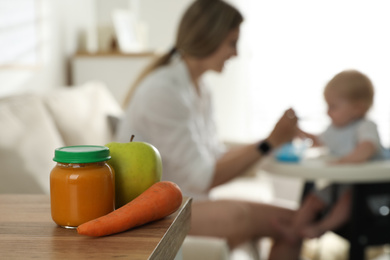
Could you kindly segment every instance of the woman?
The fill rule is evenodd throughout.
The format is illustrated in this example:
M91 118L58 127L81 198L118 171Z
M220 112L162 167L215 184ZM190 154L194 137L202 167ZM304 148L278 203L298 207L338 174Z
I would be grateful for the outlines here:
M291 245L282 240L278 240L277 234L270 224L271 218L278 218L289 222L294 212L290 210L258 203L228 200L209 201L206 196L210 189L226 182L242 174L272 149L292 139L295 134L297 120L292 110L286 111L268 137L264 140L234 150L226 151L218 141L213 117L210 91L202 80L203 73L210 70L221 72L227 60L237 55L236 47L239 36L239 28L243 19L240 13L232 6L220 0L196 0L186 11L180 23L174 48L155 62L142 74L129 94L126 115L119 128L118 139L123 142L128 141L130 135L134 134L137 140L151 143L161 152L163 164L163 179L172 181L178 184L185 195L193 197L192 220L190 234L225 238L231 248L249 240L264 236L273 237L275 241L270 259L296 259L299 254L299 244Z

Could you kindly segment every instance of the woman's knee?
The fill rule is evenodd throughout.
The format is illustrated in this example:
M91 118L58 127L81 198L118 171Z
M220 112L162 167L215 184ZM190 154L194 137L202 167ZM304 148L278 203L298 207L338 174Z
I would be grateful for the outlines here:
M233 246L242 241L250 239L253 235L253 228L254 222L250 204L242 201L224 200L216 201L208 203L198 204L194 204L192 216L192 228L190 233L197 235L207 235L219 237L223 237L228 240L229 245Z

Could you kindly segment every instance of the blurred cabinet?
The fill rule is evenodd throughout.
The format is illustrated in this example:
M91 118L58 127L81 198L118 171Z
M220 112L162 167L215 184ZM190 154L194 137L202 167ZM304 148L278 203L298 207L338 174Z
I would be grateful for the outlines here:
M78 53L72 57L71 64L71 84L76 85L82 84L88 81L95 80L100 81L105 83L119 103L122 104L128 90L141 72L157 55L153 52L132 53L128 54L112 52L114 53L96 53L92 54L88 53Z

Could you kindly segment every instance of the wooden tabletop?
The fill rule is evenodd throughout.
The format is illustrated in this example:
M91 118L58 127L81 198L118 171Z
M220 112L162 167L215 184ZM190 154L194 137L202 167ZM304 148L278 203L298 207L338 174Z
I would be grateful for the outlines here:
M105 237L96 238L78 235L75 229L65 229L58 226L51 219L49 195L0 195L0 259L7 259L83 259L153 259L174 259L190 227L191 203L191 198L184 198L181 207L173 214L165 218L125 232Z

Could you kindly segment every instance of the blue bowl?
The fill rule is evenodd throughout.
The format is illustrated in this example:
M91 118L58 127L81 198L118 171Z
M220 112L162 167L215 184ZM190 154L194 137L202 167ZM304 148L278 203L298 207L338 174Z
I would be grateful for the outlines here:
M275 156L276 159L281 162L287 162L292 163L290 162L296 163L300 162L303 154L303 149L300 148L293 145L295 144L292 143L287 143L284 145L276 151Z

